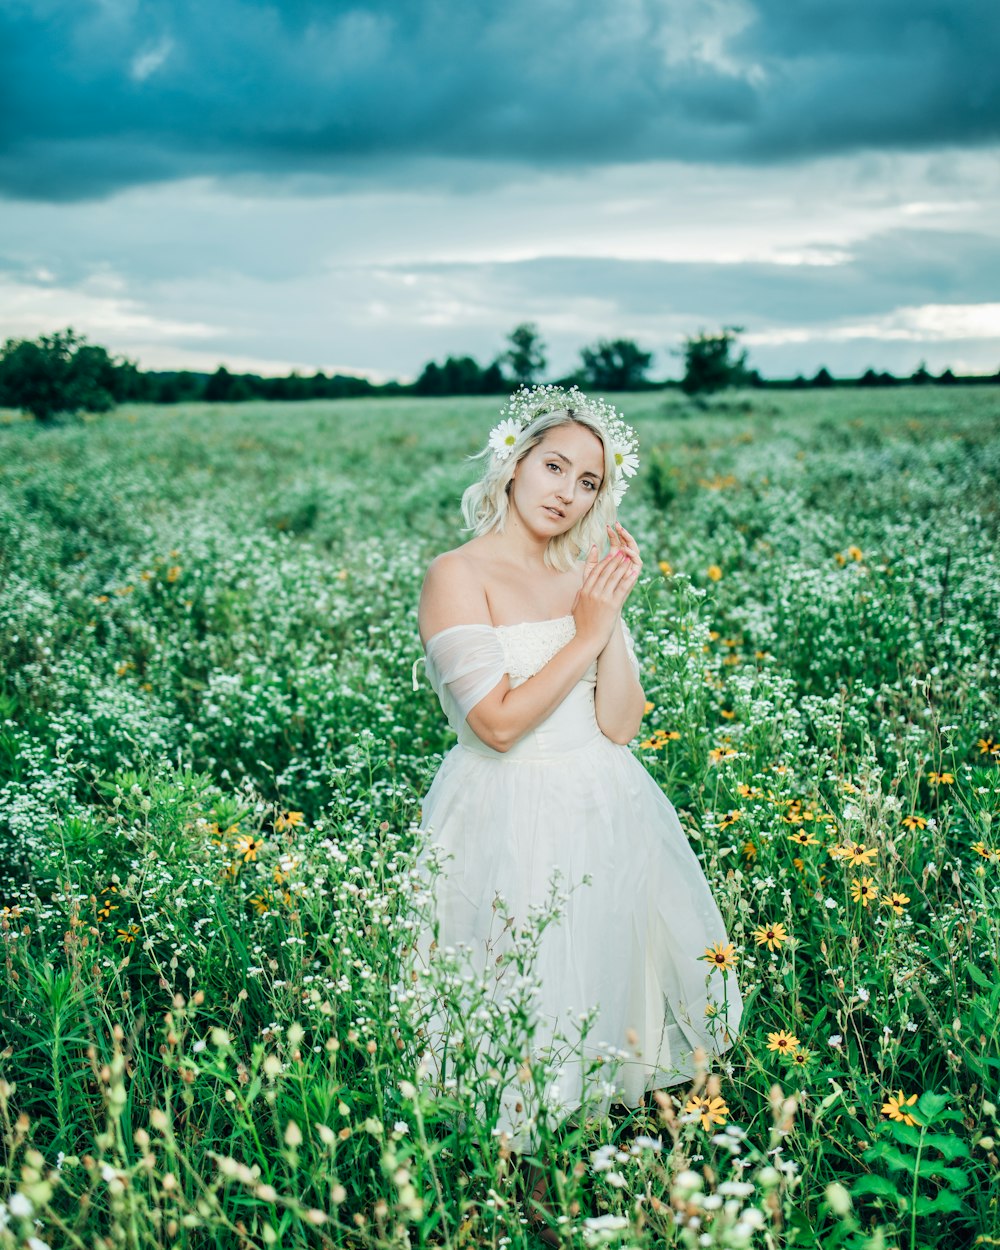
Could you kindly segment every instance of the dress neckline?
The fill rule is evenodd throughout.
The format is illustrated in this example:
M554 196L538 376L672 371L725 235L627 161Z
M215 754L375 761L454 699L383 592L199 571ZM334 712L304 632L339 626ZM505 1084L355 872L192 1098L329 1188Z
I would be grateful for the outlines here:
M494 632L502 630L516 629L531 625L544 625L558 623L573 619L573 613L568 613L557 617L523 621L507 625L480 624L456 625L438 631L429 637L424 645L425 652L432 642L439 638L456 630L463 629L484 629Z

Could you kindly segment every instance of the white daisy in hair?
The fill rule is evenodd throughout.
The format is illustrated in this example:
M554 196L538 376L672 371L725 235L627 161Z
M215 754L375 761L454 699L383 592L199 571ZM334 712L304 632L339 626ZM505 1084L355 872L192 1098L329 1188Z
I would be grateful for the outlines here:
M513 418L507 418L499 423L491 432L489 438L489 445L498 459L504 460L511 454L521 428L520 424Z
M639 459L635 451L626 447L616 446L614 450L614 459L620 473L628 477L634 476L638 469Z

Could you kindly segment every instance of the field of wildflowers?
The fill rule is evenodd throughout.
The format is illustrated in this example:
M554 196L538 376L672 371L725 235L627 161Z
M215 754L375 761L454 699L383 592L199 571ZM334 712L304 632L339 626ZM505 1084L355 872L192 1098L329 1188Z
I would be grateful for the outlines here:
M450 962L418 975L407 959L428 904L412 872L420 798L450 741L431 690L411 685L417 592L427 560L459 539L458 499L498 405L483 399L134 408L44 431L8 413L0 429L0 928L4 958L0 1066L0 1247L531 1247L547 1225L566 1247L958 1247L1000 1244L1000 704L1000 396L995 389L914 388L872 392L749 393L697 405L672 394L629 396L621 405L642 439L642 468L623 511L648 568L628 608L650 706L636 751L677 807L723 911L730 940L704 957L738 979L747 1004L737 1045L690 1084L650 1095L648 1106L559 1123L546 1117L544 1063L529 1063L533 929L518 950L525 999L501 1005ZM512 1153L493 1131L500 1088L514 1081L537 1108L547 1209L528 1215ZM418 1064L422 1024L435 1009L452 1021L453 1066L436 1088ZM557 923L564 896L534 924Z

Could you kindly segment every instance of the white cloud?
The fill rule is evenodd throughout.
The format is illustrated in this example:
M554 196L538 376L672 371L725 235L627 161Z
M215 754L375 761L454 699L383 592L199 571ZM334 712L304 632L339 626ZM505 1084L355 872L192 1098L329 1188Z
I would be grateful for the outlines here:
M137 82L143 82L162 68L170 56L174 48L174 42L169 36L165 36L155 44L136 54L131 63L129 71L131 78Z
M841 323L818 323L807 326L777 327L744 335L744 342L750 346L773 346L824 342L845 343L857 340L873 340L915 342L959 342L974 339L1000 339L1000 303L976 304L927 304L922 306L897 308L879 317L861 321Z

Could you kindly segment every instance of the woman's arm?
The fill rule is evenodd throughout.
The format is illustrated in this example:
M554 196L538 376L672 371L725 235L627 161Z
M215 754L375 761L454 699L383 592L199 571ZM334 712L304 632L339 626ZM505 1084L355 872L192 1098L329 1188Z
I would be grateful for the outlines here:
M578 633L538 673L513 689L506 675L467 715L467 724L485 744L500 752L506 752L523 736L547 718L557 708L607 646L622 601L635 580L628 561L614 552L598 563L595 549L590 556L574 612ZM450 553L432 563L424 583L419 613L421 632L425 639L454 624L490 624L485 591L471 583L464 562Z
M628 653L622 626L620 620L607 645L599 656L595 704L596 719L603 733L614 742L627 745L638 733L644 712L645 696Z

